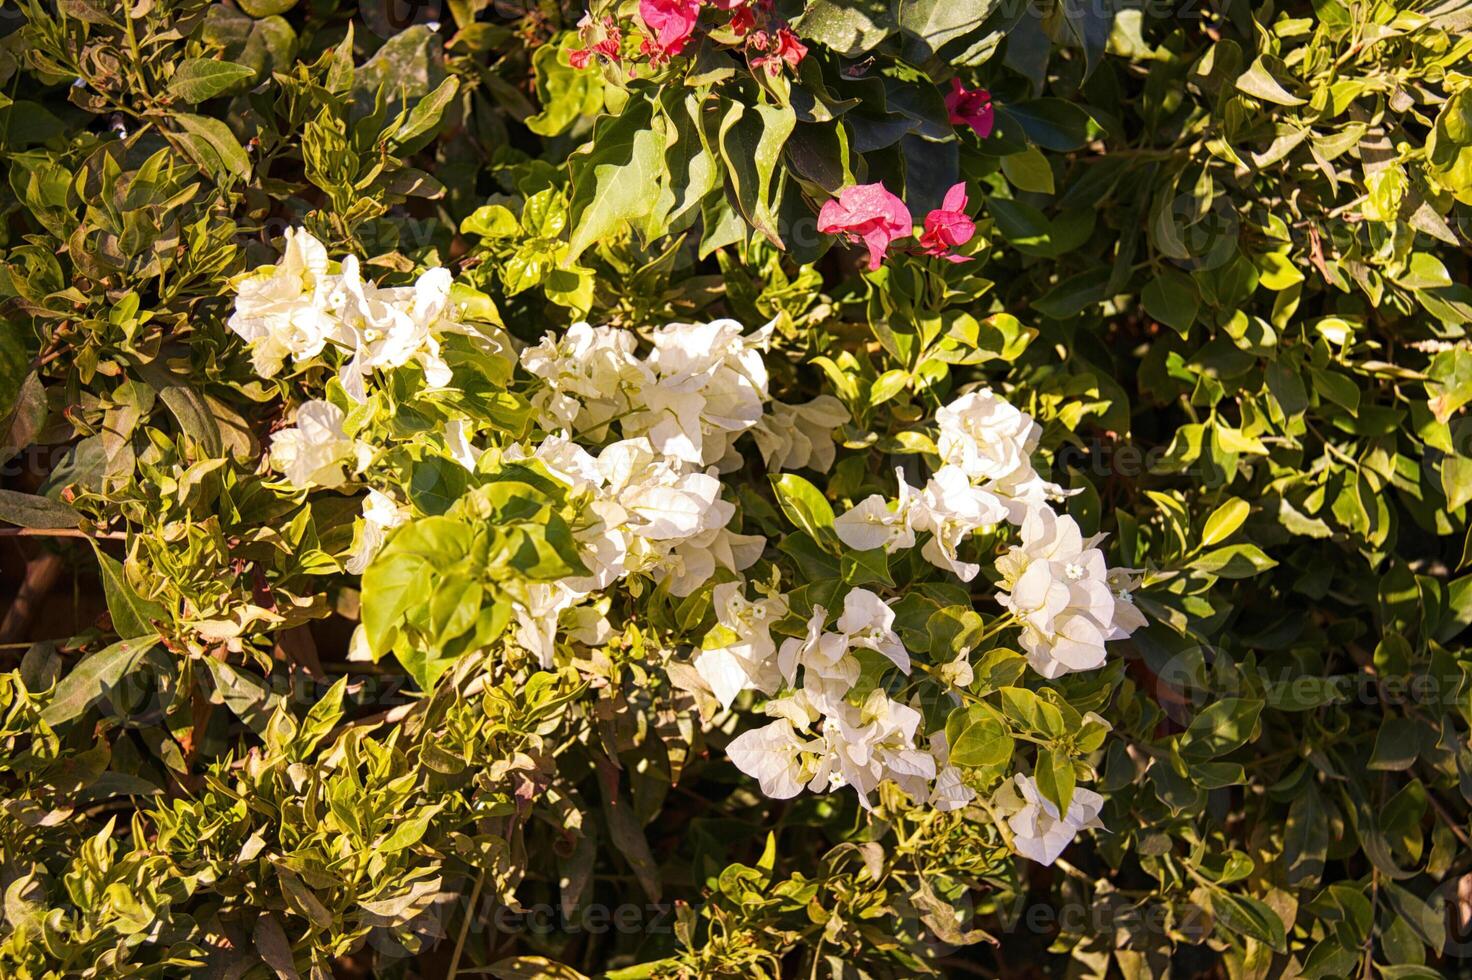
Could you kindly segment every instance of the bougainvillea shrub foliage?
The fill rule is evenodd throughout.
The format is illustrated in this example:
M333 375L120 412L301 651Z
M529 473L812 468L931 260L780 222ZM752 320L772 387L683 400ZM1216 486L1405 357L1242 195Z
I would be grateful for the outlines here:
M908 978L913 976L1411 978L1458 975L1472 955L1472 536L1472 287L1472 8L1455 0L1156 3L1103 0L541 0L6 0L0 7L0 482L0 893L0 977Z

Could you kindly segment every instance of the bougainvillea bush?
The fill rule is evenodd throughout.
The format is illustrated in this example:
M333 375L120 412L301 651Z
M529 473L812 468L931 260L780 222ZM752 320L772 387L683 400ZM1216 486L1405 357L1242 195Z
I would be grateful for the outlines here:
M1458 975L1472 958L1472 535L1472 287L1472 9L1456 0L1157 3L1033 0L420 0L6 0L0 7L0 459L0 571L8 607L0 626L0 977L834 978L1003 977L1419 978Z

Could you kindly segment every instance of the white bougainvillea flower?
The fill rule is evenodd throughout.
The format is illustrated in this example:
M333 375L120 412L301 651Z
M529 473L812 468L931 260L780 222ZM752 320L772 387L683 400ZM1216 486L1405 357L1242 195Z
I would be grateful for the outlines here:
M434 331L448 307L452 277L447 269L432 269L423 274L413 286L382 289L362 279L356 257L347 256L334 292L340 325L337 341L355 353L338 374L348 394L360 402L366 398L365 378L375 370L392 370L416 360L424 370L426 385L432 389L445 387L451 381L451 373L441 356Z
M727 747L727 756L738 769L757 780L763 794L772 799L787 799L800 794L809 777L803 756L813 751L814 741L800 736L790 718L782 717L760 728L747 731L731 741Z
M721 485L716 477L702 473L679 474L665 465L654 465L648 479L626 486L620 496L620 501L638 522L634 530L642 537L654 540L681 540L691 538L705 530L723 527L734 513L734 506L720 498Z
M380 549L387 537L388 531L403 524L410 516L409 510L396 503L393 498L375 489L370 489L362 504L362 520L357 545L345 568L350 574L362 574Z
M272 377L280 371L285 358L302 359L318 355L338 325L329 308L328 256L325 247L303 229L287 229L282 259L268 272L242 280L238 285L234 311L228 321L229 328L249 344L254 368L261 377Z
M537 657L540 666L545 669L553 666L559 637L591 646L604 644L612 633L611 627L600 608L582 604L587 595L569 587L566 582L528 582L525 602L512 604L516 625L513 632L517 643Z
M1135 606L1132 593L1140 585L1141 577L1137 570L1116 568L1108 571L1106 581L1115 598L1115 603L1111 627L1107 640L1114 640L1126 638L1136 630L1146 625L1147 621L1141 611Z
M841 702L823 706L826 715L821 726L826 750L819 760L809 786L815 790L851 786L866 809L871 806L870 795L885 779L893 780L912 795L925 798L929 782L935 777L935 759L930 753L915 746L915 738L922 717L918 711L890 698L879 688L870 693L861 709Z
M808 468L826 473L832 466L837 454L833 431L850 421L850 413L836 397L824 394L802 404L787 404L774 400L767 406L767 411L753 428L752 434L768 470L794 470Z
M1036 448L1041 435L1041 427L1029 417L990 390L983 389L963 395L937 411L936 420L940 430L937 445L940 457L947 464L956 466L973 480L1005 480L1022 470L1031 470L1030 455Z
M612 419L629 414L635 397L654 382L652 374L635 355L637 336L630 331L578 322L560 337L548 332L541 343L522 351L521 362L526 370L546 383L531 399L549 429L567 429L598 442L604 438L605 427Z
M780 595L766 596L753 600L746 598L744 582L717 584L711 596L718 624L729 638L723 645L702 650L695 659L696 670L711 688L723 707L729 707L741 690L754 689L766 694L774 694L782 680L776 661L776 646L771 635L771 624L787 613L786 599Z
M915 531L928 531L931 535L922 548L922 557L938 567L951 571L963 581L971 581L980 570L980 565L959 560L958 547L976 531L990 528L1006 518L1007 508L993 493L972 484L960 467L947 465L934 474L910 511L910 523Z
M658 570L657 581L667 584L672 595L683 597L691 594L711 579L719 567L740 573L755 564L765 549L766 541L764 536L739 534L724 526L709 529L676 544ZM734 514L734 506L721 501L723 505L731 508L730 514ZM713 519L719 519L722 512L716 511Z
M845 595L843 611L836 624L837 630L845 636L849 646L875 650L885 656L908 676L911 667L909 654L892 628L895 617L893 610L875 592L862 588L854 588Z
M927 802L929 806L940 811L949 811L963 808L975 800L976 792L964 784L960 770L949 763L949 749L944 729L930 735L930 752L935 761L936 773Z
M302 487L315 486L330 488L342 485L346 479L344 468L349 466L354 473L360 471L371 456L371 448L348 437L343 428L345 416L342 410L326 401L312 400L298 407L295 427L280 430L272 436L270 455L272 465L285 476L291 484Z
M1074 789L1067 813L1060 816L1056 805L1044 797L1032 776L1017 774L1009 788L1008 800L1002 803L1003 809L1014 810L1008 818L1014 847L1019 854L1043 865L1052 865L1081 830L1101 827L1098 817L1104 799L1096 792L1080 787Z
M444 424L443 435L446 450L452 459L472 473L476 470L481 451L473 446L470 440L470 427L464 419L453 419Z
M905 480L902 471L897 469L898 497L892 502L877 494L870 495L850 510L834 519L834 528L837 535L846 546L859 550L882 548L888 553L913 547L916 540L915 531L911 524L911 510L915 501L914 493Z
M998 498L1006 508L1006 518L1009 523L1020 526L1032 510L1049 509L1052 503L1063 501L1081 492L1081 489L1069 490L1043 478L1029 464L1008 477L985 483L985 489Z
M837 703L854 685L861 673L861 665L851 654L847 637L841 633L826 631L827 610L821 606L814 606L804 638L791 637L784 641L778 651L778 666L787 684L796 684L799 667L803 672L803 688L815 703L827 705Z
M1023 629L1020 641L1034 669L1044 677L1054 678L1070 672L1097 669L1106 661L1105 641L1118 629L1123 637L1144 619L1115 623L1116 596L1110 587L1103 553L1084 540L1073 518L1040 508L1029 515L1021 527L1022 541L996 562L1002 578L998 601L1018 617Z
M624 424L625 434L645 434L658 452L698 467L717 463L726 456L731 438L759 422L767 395L768 376L761 350L767 346L774 324L770 324L749 336L743 336L744 327L735 320L723 319L704 324L670 324L652 331L653 350L646 362L656 381L642 392L645 409Z

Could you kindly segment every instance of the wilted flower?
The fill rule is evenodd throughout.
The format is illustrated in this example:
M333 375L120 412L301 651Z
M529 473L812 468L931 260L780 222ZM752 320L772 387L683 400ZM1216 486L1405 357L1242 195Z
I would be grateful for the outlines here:
M388 531L403 524L410 516L408 509L399 505L389 496L376 489L370 489L362 504L362 523L354 553L344 567L350 574L362 574L380 549L387 537Z
M590 12L585 12L577 25L579 36L585 47L568 51L568 64L577 69L583 69L588 65L593 55L598 54L614 62L619 62L621 51L621 36L616 19L611 16L604 16L601 21L594 21Z
M800 405L791 405L773 400L751 431L768 470L794 470L808 467L825 473L832 465L837 454L832 431L850 420L849 412L837 398L824 394Z
M751 64L753 68L763 68L773 75L779 73L785 63L787 67L795 69L807 54L807 48L789 28L782 27L764 43L767 53L752 60Z

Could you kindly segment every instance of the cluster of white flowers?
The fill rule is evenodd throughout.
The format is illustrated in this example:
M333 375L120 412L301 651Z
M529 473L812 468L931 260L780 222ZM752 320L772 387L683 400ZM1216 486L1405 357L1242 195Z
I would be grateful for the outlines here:
M288 357L295 363L319 357L330 347L343 353L338 378L349 397L360 402L366 398L366 382L373 372L418 363L430 388L442 388L451 382L451 371L439 353L442 335L460 330L450 298L453 281L448 269L433 269L420 276L412 286L381 288L363 279L357 257L349 255L334 267L323 244L303 229L287 229L282 259L276 264L238 281L236 303L227 326L249 344L255 369L263 378L278 375ZM371 447L344 434L345 412L325 400L311 400L298 408L294 425L272 435L270 457L273 465L295 486L335 488L364 470L373 457ZM406 521L409 512L386 494L375 489L365 498L357 548L345 567L354 574L363 572L391 529Z
M980 565L960 559L958 547L976 531L990 532L1003 522L1020 527L1022 541L996 562L1003 588L996 597L1022 624L1022 643L1033 668L1046 678L1103 666L1106 641L1125 637L1145 622L1129 597L1135 582L1127 571L1107 569L1096 537L1085 540L1072 516L1055 512L1049 504L1068 493L1041 478L1030 461L1042 431L1035 421L988 389L967 393L936 412L939 434L936 444L943 465L918 492L897 472L899 491L895 501L873 494L835 520L835 531L847 546L862 550L882 548L887 552L914 547L919 533L930 532L920 552L925 559L969 582L980 572Z
M1031 460L1042 430L1033 419L987 389L964 395L937 411L939 468L922 488L911 487L899 471L896 499L873 494L835 520L836 534L850 548L891 552L914 547L923 534L922 557L968 582L982 569L959 555L962 544L977 532L993 533L1004 524L1018 527L1020 541L995 563L1001 580L997 600L1018 622L1030 665L1047 679L1104 665L1106 641L1123 638L1145 622L1129 596L1136 583L1129 571L1107 569L1096 538L1085 539L1074 520L1050 506L1068 494L1036 473ZM908 674L909 658L889 627L894 616L874 594L857 588L849 593L836 631L825 631L826 610L815 609L804 640L788 639L777 654L775 671L751 656L772 646L754 642L736 624L741 617L727 613L720 621L743 640L740 649L706 650L696 666L726 704L743 685L772 693L782 680L792 685L801 666L802 687L767 707L779 720L735 739L728 750L735 763L758 780L770 796L792 796L802 789L852 785L864 800L880 779L888 778L937 809L964 806L974 795L948 763L944 732L932 734L928 753L913 743L920 714L874 690L860 709L844 700L860 673L850 650L861 645L880 652ZM1102 798L1087 789L1076 789L1066 814L1042 796L1033 777L1019 775L995 800L1007 818L1017 852L1049 865L1080 830L1096 825ZM959 683L971 675L964 657L941 670Z
M522 351L520 363L539 383L531 398L544 439L501 449L503 462L534 459L580 501L582 517L573 531L587 575L532 586L515 610L514 640L550 667L560 637L596 646L611 636L604 590L631 575L642 575L685 597L723 574L712 595L718 625L694 660L695 673L724 708L744 690L760 691L773 722L738 736L729 746L730 759L775 799L851 786L865 807L881 782L892 781L917 802L942 810L964 808L975 796L949 758L944 731L924 734L919 708L888 696L883 684L858 692L865 657L879 656L909 676L911 658L894 629L895 613L880 596L864 588L850 589L834 622L822 605L811 608L804 635L774 640L772 625L790 614L788 595L741 577L763 554L767 539L730 530L736 506L723 498L720 474L745 465L734 441L749 430L769 469L832 467L835 429L849 420L843 405L829 395L795 406L771 400L764 354L773 327L749 333L729 319L656 328L643 358L633 331L579 323ZM960 555L974 533L1015 525L1020 541L997 561L1000 603L1018 623L1031 666L1046 678L1102 666L1106 641L1126 636L1145 621L1130 601L1131 573L1106 569L1103 554L1070 517L1051 508L1066 492L1041 478L1030 461L1042 431L1035 421L988 390L966 394L937 412L939 468L922 488L910 487L900 473L896 499L872 495L834 521L838 538L850 548L891 552L921 544L923 558L969 582L981 569ZM451 382L438 340L458 327L449 301L452 279L443 269L426 272L412 287L380 288L363 281L351 255L334 270L322 245L303 231L290 231L281 263L242 281L230 327L247 341L262 376L322 354L330 345L344 353L338 376L349 397L362 402L372 373L417 363L431 389ZM298 408L295 425L274 434L272 463L295 486L336 487L367 470L373 450L347 433L343 408L319 399ZM1066 814L1042 796L1031 777L1019 776L997 796L1020 854L1050 864L1079 830L1094 825L1102 800L1078 788ZM359 574L410 511L384 489L369 489L348 570ZM454 420L442 433L445 454L473 472L481 463L469 422ZM972 674L964 652L939 673L964 686Z
M758 780L763 792L775 798L790 798L806 787L820 793L851 786L867 808L870 794L885 780L891 780L915 800L945 811L965 806L975 796L949 762L944 732L932 733L923 745L917 743L922 716L917 709L893 699L877 687L858 706L846 700L862 673L856 650L867 649L881 654L907 675L911 669L909 654L893 629L894 611L874 592L859 587L848 591L834 629L827 629L828 610L814 606L803 638L789 637L776 649L768 625L787 608L780 596L749 602L737 587L719 586L716 595L719 623L736 638L725 646L701 651L695 666L725 706L748 686L770 694L785 685L790 693L766 703L765 710L777 720L738 736L726 749L734 765Z
M520 355L522 366L543 383L533 396L543 430L557 432L535 447L513 447L502 458L535 457L574 491L588 494L588 522L574 532L590 575L558 584L538 609L518 608L518 640L549 663L560 618L573 618L587 631L582 602L629 574L646 574L678 597L689 595L723 569L736 574L756 563L766 545L765 537L735 533L726 526L735 515L735 505L722 498L718 473L743 465L732 445L737 436L761 422L768 398L768 377L763 356L773 326L746 335L740 323L727 319L703 324L670 324L651 331L651 353L639 358L634 332L578 322L560 337L550 333ZM595 456L581 444L604 444Z
M303 229L287 230L283 257L277 264L238 282L235 309L227 325L250 345L254 366L262 377L276 376L288 355L294 362L320 356L330 343L349 356L338 373L346 392L357 401L365 398L365 379L375 370L396 368L415 361L423 368L427 385L440 388L450 382L450 370L440 355L439 336L456 328L450 297L453 276L444 268L426 271L412 286L381 288L363 279L356 256L345 256L334 273L324 245Z

